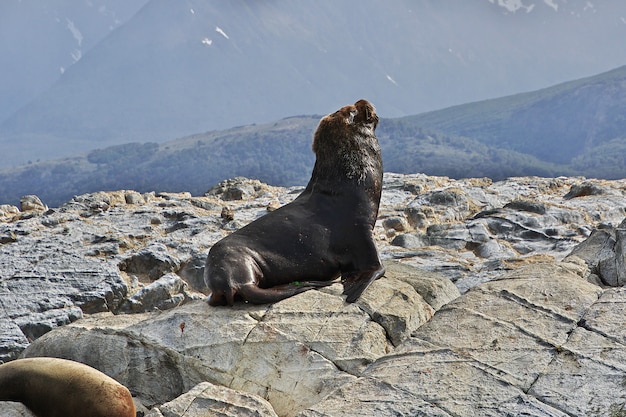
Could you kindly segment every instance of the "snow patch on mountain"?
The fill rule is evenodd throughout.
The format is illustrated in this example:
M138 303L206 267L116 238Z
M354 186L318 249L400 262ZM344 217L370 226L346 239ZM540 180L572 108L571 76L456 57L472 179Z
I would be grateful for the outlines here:
M83 36L79 29L76 26L73 21L66 17L67 27L72 34L72 35L77 42L79 47L82 45L83 40Z
M387 73L386 77L389 81L395 85L398 85L396 81L389 75Z
M527 13L533 10L535 4L525 5L522 0L497 0L497 4L502 7L513 13L523 8ZM489 0L491 4L495 4L495 0ZM549 0L544 0L547 1Z
M229 36L218 26L217 25L215 31L223 36L227 39L229 39Z
M556 11L558 11L559 6L558 5L554 0L544 0L544 3L552 8Z
M567 0L542 0L541 2L529 0L488 0L490 3L495 4L505 9L509 12L514 13L520 10L529 13L534 10L537 4L541 5L542 3L556 12L567 10L574 16L579 17L581 13L591 12L592 13L596 13L596 7L592 1L585 1L581 6L573 4L568 4Z

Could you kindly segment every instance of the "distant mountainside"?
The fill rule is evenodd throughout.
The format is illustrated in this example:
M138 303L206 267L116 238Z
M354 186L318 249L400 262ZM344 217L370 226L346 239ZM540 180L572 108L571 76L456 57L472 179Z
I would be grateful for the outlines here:
M626 66L609 72L541 90L403 118L381 119L377 133L382 147L385 172L422 173L458 178L487 176L497 180L507 177L532 175L543 176L578 175L613 179L626 177ZM36 194L51 206L65 202L74 195L102 190L133 189L140 191L189 191L198 196L219 181L236 176L255 178L274 185L304 185L308 181L314 161L311 145L312 136L321 116L297 116L266 124L251 125L199 134L160 144L152 142L124 144L92 151L82 156L38 163L0 172L0 203L17 204L21 195Z
M376 104L383 118L405 116L451 105L530 90L614 68L625 63L626 2L532 1L391 0L289 1L149 0L143 8L82 54L82 58L67 68L57 82L0 124L0 168L131 142L160 142L200 132L280 119L295 114L321 114L365 96ZM56 11L65 36L75 43L85 29L78 27L78 19ZM29 50L29 56L43 56L46 45ZM28 61L23 61L13 72L29 73ZM112 1L101 0L84 3L111 7ZM8 77L2 81L5 85L23 77Z
M405 118L404 123L438 131L445 134L469 137L491 148L502 148L530 155L549 163L568 164L578 172L584 172L588 175L614 179L626 176L626 65L612 71L533 92L497 99L467 104Z
M134 15L149 0L100 0L78 1L56 0L2 0L0 4L0 62L2 69L0 80L0 123L53 85L67 69L77 62L97 44Z

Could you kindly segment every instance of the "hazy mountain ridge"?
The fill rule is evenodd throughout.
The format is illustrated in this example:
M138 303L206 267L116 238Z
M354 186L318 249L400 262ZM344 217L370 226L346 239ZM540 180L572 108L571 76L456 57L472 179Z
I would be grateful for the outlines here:
M5 152L0 157L0 167L123 143L169 140L198 132L275 120L294 114L320 114L343 105L346 101L366 97L377 104L382 117L398 117L465 102L530 90L615 67L626 62L626 52L619 42L626 34L626 25L619 17L626 15L626 3L600 3L593 9L584 10L588 3L553 1L559 11L539 1L530 13L505 8L514 2L407 1L379 2L265 2L191 0L184 2L150 0L138 13L107 36L65 72L58 82L0 126L0 142Z
M489 177L497 180L512 176L583 176L613 179L626 177L626 118L622 116L626 110L626 66L605 73L541 90L404 118L381 118L377 132L382 148L385 172L422 173L456 178ZM314 161L311 145L312 136L321 116L296 116L265 124L243 126L226 130L203 133L164 143L130 143L92 151L84 155L57 161L47 161L0 172L0 203L17 203L23 194L36 194L51 206L62 203L74 195L103 190L132 189L139 191L188 191L197 196L219 181L237 176L251 177L275 185L304 185L308 181Z
M585 159L594 157L592 150L599 146L614 147L626 141L626 65L614 70L595 76L561 84L541 90L513 96L462 105L451 108L409 117L410 123L450 134L471 137L491 147L500 147L532 155L547 162L563 164L573 163L575 157L578 165ZM614 174L613 178L624 175L624 169Z
M91 48L130 18L147 0L97 0L81 1L51 0L39 1L5 0L0 3L0 61L3 65L3 76L0 80L0 122L50 87L66 70L81 59Z

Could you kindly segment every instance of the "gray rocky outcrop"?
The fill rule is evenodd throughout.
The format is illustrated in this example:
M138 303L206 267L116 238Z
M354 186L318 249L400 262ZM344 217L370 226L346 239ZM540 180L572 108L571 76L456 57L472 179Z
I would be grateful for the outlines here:
M242 417L277 417L270 404L262 398L253 394L249 394L214 385L207 382L199 384L186 393L172 401L152 409L145 417L203 417L208 415Z
M570 253L569 257L578 257L584 260L590 266L590 274L589 278L592 282L596 282L601 285L622 287L626 285L626 219L616 227L609 225L602 225L602 227L594 230L589 237L589 238L579 245Z
M39 207L27 211L0 205L0 362L21 355L54 355L86 362L125 383L154 417L184 415L202 404L212 408L225 404L243 415L254 407L265 407L262 415L373 415L486 415L617 415L624 411L623 378L626 373L623 325L625 182L564 178L515 178L494 183L487 179L452 180L442 177L386 174L375 238L388 272L353 305L342 301L340 284L307 292L269 306L238 305L233 308L210 308L203 300L206 294L202 276L205 255L216 240L295 197L302 188L280 188L241 178L226 181L199 198L186 193L139 193L127 190L80 195L58 208ZM0 403L0 415L27 415L13 404Z
M529 265L474 288L439 310L431 320L420 328L391 354L377 361L365 370L358 379L342 387L320 403L297 415L304 416L326 416L369 415L386 416L409 415L440 416L614 416L623 415L626 402L624 383L626 368L626 329L617 323L616 317L623 318L626 311L626 291L619 289L604 291L571 272L567 266L551 263Z
M239 305L233 308L213 308L203 301L194 301L164 312L124 315L92 316L50 332L31 344L23 353L27 356L52 356L72 358L95 367L113 376L127 386L149 406L172 400L203 381L261 396L269 401L279 415L288 415L319 402L335 389L354 379L371 363L387 354L430 318L434 311L410 285L391 278L382 278L371 286L356 304L346 304L341 297L341 287L337 284L322 291L310 291L269 306L255 306Z

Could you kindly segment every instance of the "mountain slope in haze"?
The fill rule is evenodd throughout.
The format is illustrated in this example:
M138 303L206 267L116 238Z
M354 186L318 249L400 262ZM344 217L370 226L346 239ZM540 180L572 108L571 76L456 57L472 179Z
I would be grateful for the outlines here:
M5 119L54 84L65 70L77 62L94 46L137 12L149 0L82 0L78 1L56 0L2 0L0 4L0 63L2 67L2 77L0 77L0 121Z
M490 147L504 148L531 155L547 162L563 164L573 163L579 168L590 168L600 162L593 152L600 149L614 149L623 156L623 145L626 141L626 65L612 71L533 92L463 105L406 118L407 123L442 132L446 134L470 137ZM623 170L609 176L613 178L626 175ZM592 176L600 173L591 171Z
M132 189L142 192L154 191L165 192L189 191L194 195L201 195L217 182L238 176L254 178L270 184L283 186L304 185L308 182L315 159L311 149L312 136L321 116L302 116L284 119L270 124L244 126L223 131L210 132L160 144L151 142L124 144L92 151L84 156L35 163L9 170L0 171L0 204L7 203L18 205L21 195L36 194L49 206L57 206L80 194L102 190ZM556 172L555 167L524 155L501 149L489 149L479 142L466 138L446 136L436 132L404 125L396 119L381 119L378 130L386 171L399 172L423 172L433 175L448 175L453 177L484 176L500 178L521 173L551 175Z
M581 176L613 179L626 177L626 127L623 115L626 105L626 66L612 71L545 89L403 118L381 118L377 132L381 144L385 172L422 173L456 178L471 177L489 177L497 180L512 176ZM276 185L304 185L308 181L314 161L311 145L312 137L321 116L297 116L265 124L251 125L199 134L163 143L130 143L91 151L82 156L31 164L0 172L0 203L18 204L21 195L36 194L52 207L65 202L74 195L103 190L130 189L141 191L189 191L196 195L201 194L217 182L237 176L246 176Z
M514 2L433 0L379 2L374 0L268 2L200 0L177 1L151 0L131 20L120 26L69 68L55 85L0 125L0 166L9 166L127 142L163 141L203 131L274 120L294 114L322 114L365 96L376 104L382 117L409 115L458 103L538 88L626 63L626 50L622 46L626 25L619 18L626 15L626 2L599 3L593 10L571 1L531 2L537 7L515 10ZM560 5L555 11L548 3Z

